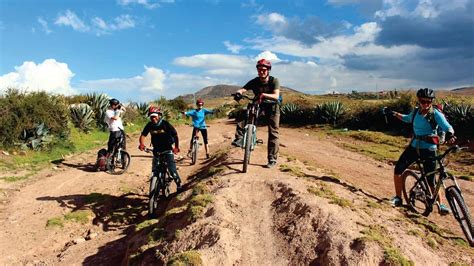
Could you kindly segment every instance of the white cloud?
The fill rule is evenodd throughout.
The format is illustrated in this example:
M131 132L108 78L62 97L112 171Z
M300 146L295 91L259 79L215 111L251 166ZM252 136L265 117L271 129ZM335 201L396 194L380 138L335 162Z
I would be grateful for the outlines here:
M249 66L249 62L247 57L234 55L212 54L200 54L187 57L179 57L174 59L173 63L180 66L199 68L216 69L216 68L231 69L240 68Z
M28 91L36 91L40 90L48 92L69 95L73 94L77 91L71 88L70 82L74 74L68 67L68 65L64 63L58 62L54 59L47 59L39 64L29 61L24 62L21 66L15 67L15 72L11 72L0 77L0 92L4 91L8 88L24 89Z
M174 0L163 0L159 1L153 0L117 0L117 2L119 5L126 6L134 4L142 5L144 7L148 9L152 9L157 8L161 6L160 3L174 3Z
M92 18L89 25L77 16L74 12L68 10L64 13L60 13L57 18L55 22L56 25L65 26L71 26L75 30L81 32L92 32L99 36L105 34L109 34L114 31L117 31L135 27L136 23L132 16L128 15L123 15L116 17L109 22L107 22L103 19L99 17Z
M261 59L265 59L271 61L273 63L275 63L281 61L276 54L275 54L270 51L266 50L257 55L254 59L254 61L257 61Z
M42 30L47 34L49 34L53 32L49 29L47 21L42 18L43 17L38 17L38 23L40 23Z
M235 44L233 44L228 41L225 41L223 42L227 49L228 50L232 53L234 54L238 54L243 47L243 46Z
M78 31L83 32L89 31L89 27L73 12L69 10L66 11L66 12L58 16L58 17L55 22L56 25L69 26L71 26L74 30Z
M258 14L256 23L260 25L262 25L268 29L275 32L280 32L285 31L288 26L288 22L286 18L282 15L278 13L271 13L269 14L265 14L259 15Z

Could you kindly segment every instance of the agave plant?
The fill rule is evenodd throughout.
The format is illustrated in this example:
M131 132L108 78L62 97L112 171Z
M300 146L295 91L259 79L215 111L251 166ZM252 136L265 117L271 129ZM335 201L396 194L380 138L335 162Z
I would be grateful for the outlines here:
M137 109L140 114L146 117L147 115L148 110L150 105L147 103L134 103L133 106Z
M39 150L44 147L50 144L53 140L53 136L49 134L49 128L43 123L38 123L40 124L35 124L34 128L26 129L23 130L20 139L25 142L19 144L22 149L26 149L30 148L35 150Z
M282 117L281 118L282 122L287 123L289 122L294 123L298 123L303 121L304 119L302 116L302 112L301 107L293 103L288 103L281 106L281 113Z
M325 122L331 122L335 126L339 117L340 118L345 112L345 108L343 104L341 102L337 101L332 101L330 102L326 102L322 104L318 104L315 109L315 114L321 116L321 117Z
M102 94L92 93L93 94L88 94L86 95L87 99L87 103L92 109L94 113L94 117L96 122L97 127L102 128L100 129L104 130L108 127L104 120L106 110L107 110L109 102L109 98L106 94Z
M474 117L474 110L471 105L463 103L458 103L443 101L443 106L444 106L443 110L449 122L455 127L461 127L466 126L470 124Z
M94 113L92 109L88 104L82 103L83 104L71 105L70 108L70 115L73 125L78 128L84 132L88 132L93 128L95 120L94 119Z

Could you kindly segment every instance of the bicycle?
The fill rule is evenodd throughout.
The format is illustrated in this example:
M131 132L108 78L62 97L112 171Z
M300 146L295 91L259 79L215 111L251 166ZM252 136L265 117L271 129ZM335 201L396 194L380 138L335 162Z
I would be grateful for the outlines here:
M254 150L257 143L261 143L261 141L257 141L256 130L257 132L257 123L259 114L260 104L260 98L252 98L246 95L239 95L243 98L245 98L251 101L247 106L246 118L245 122L243 138L243 142L240 148L244 149L244 153L243 168L242 172L246 174L250 158L251 152ZM235 97L236 94L231 94L230 95Z
M159 198L165 199L170 196L170 184L172 180L168 170L166 155L173 154L171 150L160 152L153 152L153 149L145 148L145 152L149 153L153 153L152 173L150 178L149 197L148 211L150 217L153 217L158 206Z
M441 185L444 189L446 198L448 201L455 219L459 222L465 236L471 247L474 246L474 233L471 215L462 195L461 190L456 180L455 176L448 172L444 160L448 154L460 151L467 148L456 145L446 150L443 154L429 159L435 159L438 165L436 170L429 173L425 173L422 166L423 161L419 157L416 162L420 173L408 169L404 171L402 175L403 181L403 191L404 197L410 209L416 213L427 216L433 211L433 207L437 202ZM439 177L435 183L435 187L432 192L427 180L427 176L434 173L438 173ZM446 187L445 180L451 180L453 185Z
M125 137L126 137L124 133L121 134L121 135L115 143L113 149L112 154L107 160L106 164L106 168L107 172L114 175L118 175L122 174L128 169L131 159L131 158L128 152L123 149L125 142Z

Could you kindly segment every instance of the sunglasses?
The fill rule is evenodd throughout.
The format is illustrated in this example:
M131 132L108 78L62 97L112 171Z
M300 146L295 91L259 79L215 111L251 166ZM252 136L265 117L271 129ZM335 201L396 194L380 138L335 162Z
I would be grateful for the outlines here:
M256 69L260 72L265 72L269 70L266 68L258 68Z
M422 104L430 104L433 102L430 100L420 100L418 101Z

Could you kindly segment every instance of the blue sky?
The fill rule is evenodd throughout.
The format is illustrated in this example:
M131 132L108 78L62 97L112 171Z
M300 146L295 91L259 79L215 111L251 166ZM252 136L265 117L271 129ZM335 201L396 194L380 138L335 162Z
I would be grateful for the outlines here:
M271 74L279 78L282 85L306 92L316 93L362 91L381 89L428 87L442 89L474 85L474 13L472 0L328 0L324 1L294 0L259 1L189 0L0 0L0 93L9 87L66 94L104 92L123 101L147 101L162 96L169 98L196 91L206 86L221 84L243 85L256 75L255 62L264 56L274 64Z

